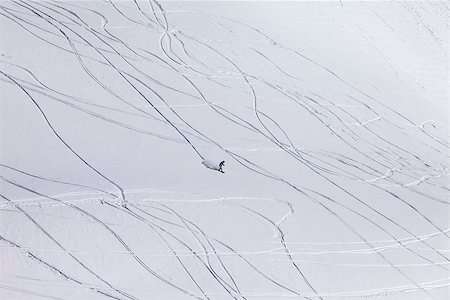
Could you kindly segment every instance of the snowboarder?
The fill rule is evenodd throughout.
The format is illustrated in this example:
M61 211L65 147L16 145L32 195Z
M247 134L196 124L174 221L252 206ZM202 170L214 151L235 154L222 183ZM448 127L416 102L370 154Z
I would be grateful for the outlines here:
M223 165L224 167L225 161L221 161L219 164L219 169L217 170L223 173L225 172L222 170Z

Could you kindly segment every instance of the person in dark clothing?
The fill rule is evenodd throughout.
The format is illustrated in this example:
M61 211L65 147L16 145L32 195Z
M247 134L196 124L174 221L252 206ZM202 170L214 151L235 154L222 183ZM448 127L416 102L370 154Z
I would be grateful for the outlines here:
M225 161L221 161L219 164L219 169L217 170L223 173L225 172L222 170L223 165L224 167Z

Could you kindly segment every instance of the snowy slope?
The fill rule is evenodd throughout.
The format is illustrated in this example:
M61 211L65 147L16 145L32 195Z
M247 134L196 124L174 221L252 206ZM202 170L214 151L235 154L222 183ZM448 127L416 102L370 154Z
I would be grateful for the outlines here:
M1 101L0 127L0 299L364 299L448 299L450 290L449 199L448 2L356 2L84 1L13 1L0 2ZM225 159L224 174L212 169Z

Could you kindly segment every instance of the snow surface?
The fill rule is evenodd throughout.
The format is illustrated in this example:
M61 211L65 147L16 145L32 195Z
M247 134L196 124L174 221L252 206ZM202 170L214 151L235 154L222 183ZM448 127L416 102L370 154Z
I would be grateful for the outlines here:
M450 299L449 201L448 2L232 2L80 1L14 1L0 2L1 101L0 124L0 299ZM205 159L213 165L226 160L225 174L204 167Z

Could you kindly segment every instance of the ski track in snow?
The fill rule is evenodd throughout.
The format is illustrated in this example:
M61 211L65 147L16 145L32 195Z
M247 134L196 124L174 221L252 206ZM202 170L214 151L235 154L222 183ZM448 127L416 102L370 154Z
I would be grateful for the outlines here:
M51 140L52 150L70 158L70 164L90 179L77 181L0 160L0 214L13 223L0 222L0 251L5 254L5 271L0 272L0 293L11 299L75 299L79 297L125 299L334 299L368 299L375 296L391 299L443 299L450 286L449 222L438 213L448 211L449 125L434 119L418 120L401 111L377 93L371 94L313 55L286 45L272 34L241 20L191 9L165 9L166 3L156 1L36 2L13 0L0 3L1 22L18 31L21 43L36 43L67 59L68 69L84 80L89 93L76 93L56 79L45 75L39 62L25 63L20 53L1 54L0 67L1 86L8 94L2 101L20 101L21 115L32 118L28 127L45 128L42 145ZM68 117L81 116L114 132L126 132L184 155L187 161L202 163L212 150L219 152L227 162L224 176L241 176L242 185L254 178L286 192L275 198L254 196L234 191L212 193L160 188L151 183L142 188L130 188L109 171L115 159L96 157L62 125L54 107L68 113ZM447 54L427 43L445 44L420 13L449 14L448 4L437 2L426 4L393 4L404 9L405 15L421 22L422 30L417 32L417 40L438 66L447 62ZM341 2L346 17L377 55L384 55L371 35L346 12L347 3ZM299 235L297 225L309 221L311 227L323 225L330 240ZM33 283L8 273L16 265L29 267ZM396 27L371 7L371 13L398 37ZM323 143L297 134L294 127L303 132L308 125ZM227 136L215 135L213 125L203 122L203 117L218 123ZM122 33L125 29L145 33L145 42ZM388 57L382 57L388 69L398 76L398 66ZM138 147L118 134L116 147ZM353 279L371 272L375 279L357 285ZM337 287L329 273L358 275L340 278ZM206 31L192 29L184 17L190 17L194 25L209 27ZM307 72L325 79L313 82ZM86 136L94 135L95 128L87 128ZM49 286L38 285L42 280L50 280ZM117 268L118 275L112 276L110 268ZM325 219L320 222L314 219L315 214ZM205 174L217 173L205 168ZM288 58L289 66L279 56Z

